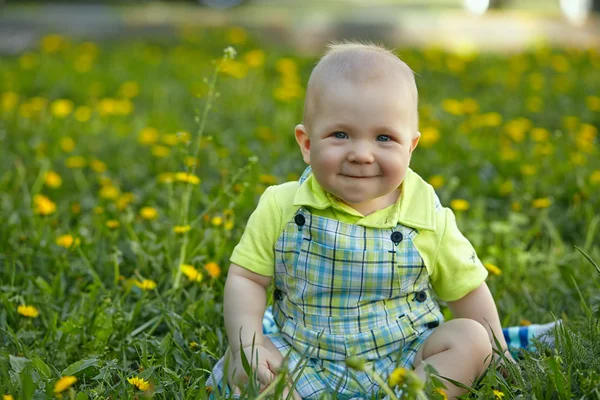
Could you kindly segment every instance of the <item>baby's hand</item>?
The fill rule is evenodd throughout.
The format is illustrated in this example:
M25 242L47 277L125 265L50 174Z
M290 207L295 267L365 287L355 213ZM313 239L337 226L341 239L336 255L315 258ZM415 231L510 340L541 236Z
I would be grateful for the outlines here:
M274 354L263 346L257 345L252 346L250 345L239 350L232 354L229 367L228 376L228 381L239 387L246 385L248 381L248 376L243 367L242 358L242 352L243 352L252 368L256 373L257 378L262 388L266 387L273 381L278 370L281 365L282 359L281 354Z

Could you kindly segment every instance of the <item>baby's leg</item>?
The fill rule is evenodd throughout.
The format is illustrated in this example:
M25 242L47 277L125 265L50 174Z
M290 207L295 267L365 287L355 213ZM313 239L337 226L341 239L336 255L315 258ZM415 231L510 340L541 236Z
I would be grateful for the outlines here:
M491 359L492 348L487 331L479 322L469 319L455 319L442 324L428 337L417 353L414 361L415 371L421 378L425 380L424 362L435 368L440 375L460 382L469 386L487 367ZM451 398L464 394L465 390L445 381L447 396Z

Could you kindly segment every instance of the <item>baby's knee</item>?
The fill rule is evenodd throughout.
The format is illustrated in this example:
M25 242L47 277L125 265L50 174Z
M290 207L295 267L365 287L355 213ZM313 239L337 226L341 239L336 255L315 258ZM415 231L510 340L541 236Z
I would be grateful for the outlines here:
M487 366L491 355L493 351L491 341L487 330L477 321L470 319L463 318L461 319L454 320L460 333L460 346L465 353L469 355L474 359L481 360L485 360Z

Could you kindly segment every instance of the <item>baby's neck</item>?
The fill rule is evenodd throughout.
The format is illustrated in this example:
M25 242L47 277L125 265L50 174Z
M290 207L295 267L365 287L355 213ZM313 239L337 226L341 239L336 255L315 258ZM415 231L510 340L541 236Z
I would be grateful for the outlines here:
M373 199L369 201L357 204L347 203L348 205L365 216L369 215L375 212L386 208L391 205L395 204L399 197L401 192L400 187L392 192L383 196Z

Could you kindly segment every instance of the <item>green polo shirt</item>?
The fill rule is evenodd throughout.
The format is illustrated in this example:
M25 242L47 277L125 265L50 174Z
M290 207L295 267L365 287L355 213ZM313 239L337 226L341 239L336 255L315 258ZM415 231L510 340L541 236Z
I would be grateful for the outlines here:
M452 211L444 207L436 207L436 195L433 188L417 174L409 169L401 186L401 194L395 204L364 216L323 189L312 174L301 184L296 180L267 188L260 199L257 207L250 217L245 230L231 257L231 262L263 276L273 276L275 267L274 246L286 226L300 207L304 207L314 215L335 219L342 222L375 228L394 228L399 223L416 229L418 233L412 240L424 261L433 288L439 298L444 301L456 301L481 285L487 277L487 272L469 241L459 231Z

